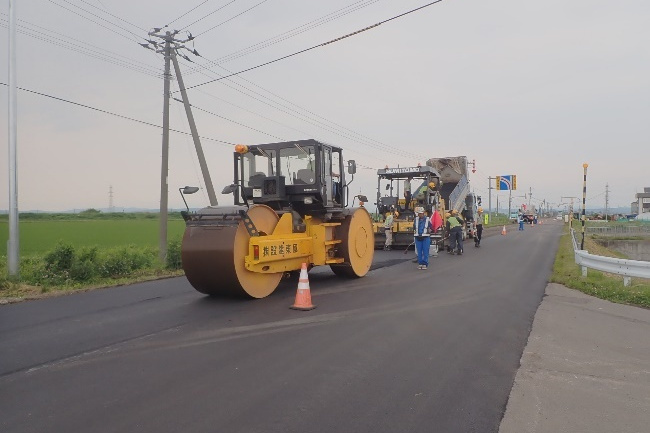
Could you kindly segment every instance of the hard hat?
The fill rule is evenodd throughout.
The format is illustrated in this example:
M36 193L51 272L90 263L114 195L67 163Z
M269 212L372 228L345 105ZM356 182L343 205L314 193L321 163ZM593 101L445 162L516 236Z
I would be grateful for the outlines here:
M453 211L452 209L452 215L457 215L458 213L458 211L454 209Z
M479 207L478 210L478 212L483 212L483 208L481 207Z
M452 215L448 212L446 213L445 214L445 218L448 218Z
M394 212L395 216L395 217L399 217L399 212L397 211Z
M424 208L422 207L416 207L415 210L416 213L424 213Z
M433 181L428 184L428 185L430 189L434 189L435 187L435 181L434 183Z
M389 216L391 213L392 212L386 212L385 216Z

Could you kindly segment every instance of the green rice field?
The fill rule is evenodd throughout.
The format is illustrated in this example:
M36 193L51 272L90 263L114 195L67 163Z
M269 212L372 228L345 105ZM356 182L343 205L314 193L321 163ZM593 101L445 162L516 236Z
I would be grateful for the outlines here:
M124 219L66 220L28 220L19 222L20 240L20 253L21 257L44 254L51 250L61 241L77 247L88 247L109 248L129 245L154 247L158 248L159 228L159 220L153 219ZM168 224L168 240L181 239L184 229L184 221L177 219L169 219ZM8 221L0 221L0 256L6 257L7 251L6 247L8 238Z

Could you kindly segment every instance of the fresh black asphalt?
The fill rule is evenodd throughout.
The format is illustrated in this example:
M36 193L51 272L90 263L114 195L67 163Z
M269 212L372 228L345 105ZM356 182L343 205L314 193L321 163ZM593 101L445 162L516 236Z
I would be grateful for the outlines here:
M372 271L363 279L342 281L325 268L315 268L309 275L315 310L304 312L288 309L295 297L296 279L285 281L273 295L259 301L211 298L194 291L183 277L28 302L0 307L0 430L4 432L367 432L497 432L534 316L549 277L563 224L547 223L519 232L509 225L506 237L492 232L478 249L467 241L463 257L440 254L426 271L416 269L412 253L378 251Z

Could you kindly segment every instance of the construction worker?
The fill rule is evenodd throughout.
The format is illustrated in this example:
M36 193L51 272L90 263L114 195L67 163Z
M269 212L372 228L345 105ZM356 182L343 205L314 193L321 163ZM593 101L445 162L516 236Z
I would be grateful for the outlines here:
M428 267L430 241L431 243L430 234L434 232L430 217L426 216L424 208L419 206L415 210L417 215L414 221L413 229L414 237L414 241L418 258L418 269L426 270Z
M477 214L476 229L476 230L474 238L475 243L475 247L480 247L481 237L482 239L483 225L483 219L484 217L483 212L483 208L479 206Z
M417 201L418 205L423 206L429 203L426 203L427 193L428 188L430 194L435 191L435 184L432 180L427 186L426 182L421 185L413 196L413 198Z
M384 223L384 227L386 239L384 249L386 251L390 251L392 247L392 229L394 218L393 212L391 211L386 213L386 217Z
M449 253L454 254L463 255L462 227L464 223L462 219L458 214L458 210L453 210L451 214L447 213L446 216L448 215L447 220L447 229L449 234L450 242L450 248Z
M409 176L404 182L404 189L405 205L405 209L409 209L410 202L412 197L411 192L411 179Z

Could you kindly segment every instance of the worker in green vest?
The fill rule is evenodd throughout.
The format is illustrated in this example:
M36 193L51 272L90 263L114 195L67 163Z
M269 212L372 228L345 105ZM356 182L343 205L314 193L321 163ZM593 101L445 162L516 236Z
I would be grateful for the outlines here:
M447 229L449 234L450 244L450 248L449 253L454 254L463 255L463 249L462 230L464 223L463 219L459 215L457 210L453 210L451 214L447 213L446 216L448 215L447 220Z

